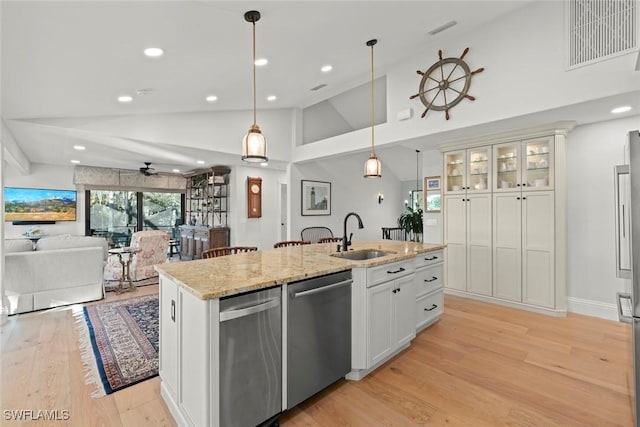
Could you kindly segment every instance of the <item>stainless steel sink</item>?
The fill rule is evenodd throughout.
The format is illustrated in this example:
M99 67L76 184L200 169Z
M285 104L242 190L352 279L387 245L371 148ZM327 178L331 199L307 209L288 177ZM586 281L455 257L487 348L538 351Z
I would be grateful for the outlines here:
M331 254L332 256L349 259L350 260L367 260L376 258L392 254L392 252L387 252L375 250L359 250L355 251L351 251Z

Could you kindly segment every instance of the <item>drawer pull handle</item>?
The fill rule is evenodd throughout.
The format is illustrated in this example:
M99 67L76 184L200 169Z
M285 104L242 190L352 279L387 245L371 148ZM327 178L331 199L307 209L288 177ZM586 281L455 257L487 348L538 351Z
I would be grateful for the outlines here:
M431 311L437 308L439 306L435 304L431 304L433 305L429 308L424 308L424 311Z
M389 274L395 274L405 271L405 268L401 267L397 270L389 271L386 272Z
M171 300L171 319L174 323L175 321L176 309L175 300Z
M424 282L432 282L438 279L438 278L434 276L433 275L431 279L424 279Z
M425 261L432 261L438 259L438 257L436 256L432 256L434 257L424 258Z

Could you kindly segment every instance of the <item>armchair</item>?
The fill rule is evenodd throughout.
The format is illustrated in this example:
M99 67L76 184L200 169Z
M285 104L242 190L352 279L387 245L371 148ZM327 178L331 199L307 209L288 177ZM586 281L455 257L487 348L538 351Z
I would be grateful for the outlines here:
M130 270L131 279L136 286L159 283L158 274L154 269L154 265L166 262L169 243L169 236L165 231L159 230L146 230L133 233L130 247L140 250L132 255ZM115 286L122 279L122 265L119 261L118 257L114 255L110 255L104 270L104 280L107 287Z

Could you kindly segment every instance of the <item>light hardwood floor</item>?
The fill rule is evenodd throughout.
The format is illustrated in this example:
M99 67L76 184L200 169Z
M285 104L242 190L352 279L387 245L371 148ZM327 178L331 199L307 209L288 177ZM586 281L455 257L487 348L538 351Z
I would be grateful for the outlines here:
M572 314L564 318L555 318L459 298L446 296L445 312L438 323L420 333L408 349L359 382L341 381L281 417L282 426L418 426L632 426L629 388L632 366L629 325ZM170 426L175 425L159 394L159 378L153 379L98 399L90 398L91 387L84 385L83 372L71 307L11 317L1 331L1 409L67 409L71 418L67 421L21 423L6 420L0 413L0 426ZM135 295L157 292L157 286L139 288ZM128 298L134 294L125 294L117 298ZM116 296L109 292L109 301Z

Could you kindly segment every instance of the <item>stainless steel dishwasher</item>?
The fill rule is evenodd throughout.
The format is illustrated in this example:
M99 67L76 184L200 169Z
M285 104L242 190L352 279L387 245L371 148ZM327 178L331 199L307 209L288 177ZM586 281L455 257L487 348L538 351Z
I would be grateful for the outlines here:
M274 419L282 410L282 356L281 287L227 297L220 300L220 425L227 427L240 427L255 426Z
M287 410L291 408L345 376L351 369L351 270L327 275L288 284L287 345Z

